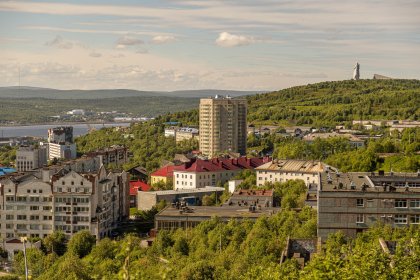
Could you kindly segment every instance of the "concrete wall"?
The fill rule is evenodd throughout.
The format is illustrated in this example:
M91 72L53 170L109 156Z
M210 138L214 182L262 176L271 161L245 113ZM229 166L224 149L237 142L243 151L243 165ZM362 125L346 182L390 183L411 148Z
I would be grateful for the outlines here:
M420 215L420 207L410 207L410 201L420 201L420 193L410 192L406 193L402 192L398 193L388 192L366 192L336 191L320 191L318 197L318 235L325 241L329 233L335 232L339 230L350 236L355 236L357 232L362 231L374 225L378 222L382 222L397 228L400 227L405 227L412 223L412 218L417 215ZM407 207L403 208L395 207L395 201L400 199L407 201ZM398 217L406 217L406 223L402 222L398 222ZM363 206L357 206L358 199L363 202Z

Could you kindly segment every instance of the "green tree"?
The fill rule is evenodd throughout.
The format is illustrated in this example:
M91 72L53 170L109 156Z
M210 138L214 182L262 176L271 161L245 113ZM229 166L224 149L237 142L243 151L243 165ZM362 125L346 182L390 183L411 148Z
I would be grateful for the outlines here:
M96 241L96 238L92 235L91 235L89 231L84 230L79 232L78 232L72 236L68 243L68 252L72 254L81 258L89 254L93 247Z
M54 231L54 232L46 237L42 240L42 243L45 248L47 253L51 253L53 252L59 256L63 255L66 251L66 238L64 233L60 231Z

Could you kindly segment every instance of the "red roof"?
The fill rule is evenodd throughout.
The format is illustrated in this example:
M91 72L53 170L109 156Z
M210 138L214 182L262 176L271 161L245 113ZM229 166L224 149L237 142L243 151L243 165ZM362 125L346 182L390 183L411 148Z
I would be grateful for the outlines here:
M231 170L253 169L271 160L270 158L253 158L241 157L233 159L229 158L215 158L208 160L197 159L193 159L190 163L186 163L182 165L174 167L174 171L195 172L211 172Z
M130 181L130 195L132 196L137 195L137 193L139 190L144 191L149 191L151 188L151 186L150 186L144 182L140 181Z
M170 165L169 166L165 166L157 170L150 175L153 176L168 177L172 178L173 176L174 167L176 166Z

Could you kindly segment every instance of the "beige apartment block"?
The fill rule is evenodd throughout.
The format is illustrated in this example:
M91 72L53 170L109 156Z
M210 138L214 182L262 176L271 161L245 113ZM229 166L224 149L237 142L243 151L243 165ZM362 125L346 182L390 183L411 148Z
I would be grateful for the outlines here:
M287 160L275 159L256 168L257 186L262 186L267 183L274 183L278 182L282 183L291 180L303 180L307 186L312 184L316 185L319 184L320 177L320 173L327 169L326 165L319 161L305 160Z
M109 236L112 230L117 227L117 223L129 215L129 187L128 174L124 172L108 172L103 165L98 171L84 173L66 169L54 170L44 169L22 175L8 176L0 181L0 209L2 209L0 219L0 238L35 237L43 238L55 231L61 231L69 238L78 231L87 230L98 239Z
M246 123L247 109L247 103L246 99L239 99L227 97L216 96L213 98L200 99L199 116L199 129L200 133L199 146L200 151L205 155L211 157L220 153L227 152L232 152L239 153L243 155L246 154L246 147L247 127Z

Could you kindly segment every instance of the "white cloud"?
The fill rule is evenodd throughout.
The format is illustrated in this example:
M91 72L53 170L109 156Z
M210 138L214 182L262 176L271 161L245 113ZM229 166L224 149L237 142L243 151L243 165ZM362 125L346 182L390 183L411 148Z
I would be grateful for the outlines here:
M117 49L119 45L121 49L122 48L124 48L120 46L129 46L140 45L144 43L143 41L133 36L129 35L125 35L121 37L117 40Z
M250 36L238 35L231 34L227 32L221 32L215 42L218 46L225 47L232 47L243 46L248 45L257 41L254 37Z
M74 44L73 43L73 42L63 39L60 35L57 35L54 39L45 43L48 46L50 46L62 49L72 49Z
M152 39L152 43L157 44L163 44L172 42L176 40L177 39L173 36L167 35L157 35L159 36L154 36Z

